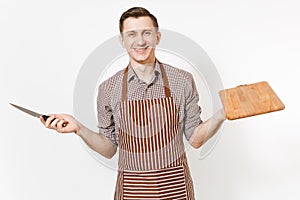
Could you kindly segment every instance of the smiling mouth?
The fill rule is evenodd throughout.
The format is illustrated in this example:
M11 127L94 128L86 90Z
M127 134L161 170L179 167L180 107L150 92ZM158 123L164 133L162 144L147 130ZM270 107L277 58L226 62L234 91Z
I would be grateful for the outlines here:
M148 49L148 45L147 47L144 47L140 48L142 47L134 48L133 49L134 51L138 53L143 53Z

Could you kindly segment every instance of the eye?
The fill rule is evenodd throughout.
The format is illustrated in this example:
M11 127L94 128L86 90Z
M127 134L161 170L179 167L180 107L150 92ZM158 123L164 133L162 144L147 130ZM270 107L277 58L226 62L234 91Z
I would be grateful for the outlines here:
M149 36L153 33L150 31L146 31L145 30L144 35Z
M130 32L126 35L131 38L136 36L136 33L132 32Z

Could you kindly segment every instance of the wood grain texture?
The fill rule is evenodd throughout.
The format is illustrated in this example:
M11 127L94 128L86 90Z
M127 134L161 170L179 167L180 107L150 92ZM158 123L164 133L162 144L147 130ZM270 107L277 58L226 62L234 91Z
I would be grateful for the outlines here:
M284 110L285 106L270 86L266 81L256 83L243 85L228 89L222 90L219 93L219 95L225 110L227 119L232 120L248 117L256 115L263 114L275 111Z

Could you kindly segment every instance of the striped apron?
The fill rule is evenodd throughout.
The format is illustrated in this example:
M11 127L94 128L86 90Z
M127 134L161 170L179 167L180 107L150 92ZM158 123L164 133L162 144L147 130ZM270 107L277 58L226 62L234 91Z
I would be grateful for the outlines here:
M185 200L194 200L194 191L183 143L183 135L179 130L179 118L173 98L171 96L168 81L164 67L160 64L165 90L165 98L137 100L127 100L127 87L128 67L125 69L123 77L122 102L120 106L119 154L118 173L114 199L117 200L150 200L176 199Z

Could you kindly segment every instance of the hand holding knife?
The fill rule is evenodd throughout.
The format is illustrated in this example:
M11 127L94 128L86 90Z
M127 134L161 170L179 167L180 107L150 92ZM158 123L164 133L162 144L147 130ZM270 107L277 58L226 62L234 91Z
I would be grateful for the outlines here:
M20 106L10 103L10 105L11 105L16 108L30 115L38 118L42 117L44 120L45 121L51 116L45 115L38 113L35 112ZM68 123L66 122L65 121L62 125L62 127L66 127ZM49 123L51 124L55 119L55 118Z

